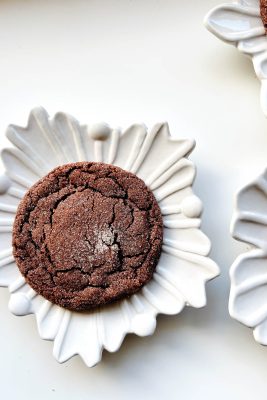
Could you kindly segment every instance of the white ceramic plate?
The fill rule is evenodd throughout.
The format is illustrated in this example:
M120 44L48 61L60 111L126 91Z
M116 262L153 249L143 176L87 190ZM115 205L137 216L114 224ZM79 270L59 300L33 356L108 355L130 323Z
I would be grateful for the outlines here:
M32 110L26 128L10 125L7 131L7 137L15 147L2 150L2 159L6 169L6 175L2 177L0 184L0 285L8 287L11 294L9 305L10 311L16 315L35 314L38 328L41 338L54 341L54 355L59 362L64 362L78 353L89 367L99 362L104 348L111 352L118 350L126 334L131 332L143 337L155 331L157 313L178 314L186 304L195 307L203 307L206 303L205 282L215 277L219 272L216 264L207 257L210 250L210 242L200 229L202 205L199 199L193 194L192 187L195 176L195 167L187 157L194 147L194 140L179 140L171 138L167 124L157 124L149 132L144 125L133 125L122 134L119 129L109 130L104 125L82 126L72 117L63 113L58 113L51 120L43 108ZM79 313L65 310L51 303L35 293L25 282L13 259L11 243L12 225L18 204L28 188L53 168L59 165L83 160L101 161L119 166L134 173L145 181L156 197L162 212L164 223L164 237L162 253L152 280L141 291L127 299L91 312Z
M262 84L261 87L261 105L266 116L267 114L267 38L263 24L260 15L260 0L240 0L236 2L223 4L211 10L203 21L208 29L219 38L226 42L237 46L238 50L248 56L252 59L255 71Z
M231 316L238 321L253 329L255 339L260 343L267 345L267 227L267 170L261 176L243 188L237 195L236 206L231 229L233 237L249 245L250 250L236 259L230 270L231 284L229 303L229 311ZM211 10L205 18L205 26L219 38L231 44L236 45L239 51L251 57L257 76L262 81L261 94L261 103L264 112L267 116L267 38L260 14L260 0L240 0L236 2L222 5Z
M262 344L267 345L267 169L262 175L241 190L238 194L235 214L233 219L232 230L233 236L238 240L249 244L252 248L248 252L239 256L231 267L231 288L229 304L229 310L232 317L249 327L253 328L255 340Z

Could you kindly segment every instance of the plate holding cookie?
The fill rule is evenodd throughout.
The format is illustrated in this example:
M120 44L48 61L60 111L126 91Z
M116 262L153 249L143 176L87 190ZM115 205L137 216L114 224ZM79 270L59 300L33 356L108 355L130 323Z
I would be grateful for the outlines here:
M210 250L210 241L200 230L202 205L193 192L192 185L195 178L195 167L188 157L195 144L193 140L176 139L171 137L167 123L158 124L149 130L143 125L135 124L124 131L110 128L107 124L83 125L67 114L58 113L51 119L43 108L39 108L32 111L26 128L10 125L6 135L15 147L2 150L2 158L6 171L0 182L0 285L9 288L10 293L9 310L16 315L35 314L39 333L42 338L54 341L54 357L62 363L78 353L89 367L101 361L103 348L111 352L118 350L127 332L142 336L150 335L155 331L157 314L178 314L186 305L198 308L206 304L205 283L219 274L218 266L208 257Z

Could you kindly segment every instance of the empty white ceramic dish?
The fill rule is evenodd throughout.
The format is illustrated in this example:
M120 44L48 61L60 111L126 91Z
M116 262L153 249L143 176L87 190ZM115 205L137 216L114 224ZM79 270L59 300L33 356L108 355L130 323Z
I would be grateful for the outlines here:
M8 127L7 136L15 147L2 150L2 158L6 171L0 182L0 285L8 287L11 294L9 305L10 311L16 315L35 314L39 333L41 338L54 341L54 355L59 362L64 362L78 353L88 366L93 366L101 360L103 348L113 353L118 349L127 333L134 333L140 336L150 335L155 331L157 314L178 314L186 304L195 307L202 307L206 304L205 283L216 276L219 271L217 265L207 257L210 250L210 242L200 229L202 205L199 199L193 194L192 187L195 176L195 166L187 158L195 144L193 140L179 140L171 138L167 124L157 124L149 132L144 125L133 125L123 133L118 129L111 130L104 125L82 126L72 117L63 113L57 114L51 119L43 108L32 110L26 129L12 125ZM164 222L164 239L162 253L152 280L139 292L128 299L85 313L71 312L51 303L35 293L25 282L13 259L11 243L12 225L18 204L28 188L53 168L59 165L84 160L101 161L119 166L134 173L145 181L154 194L160 206Z
M267 169L263 174L241 190L238 194L235 214L233 220L232 229L232 233L235 238L250 245L251 249L238 257L232 266L230 271L231 279L231 287L229 305L229 310L232 317L249 327L253 328L254 336L257 341L262 344L267 345Z
M234 238L248 244L250 250L237 258L231 267L230 271L231 285L229 303L229 312L234 319L253 329L255 340L262 344L267 345L267 170L262 175L246 186L238 193L231 231ZM251 57L257 76L262 81L261 92L261 102L264 113L267 114L267 38L260 14L260 0L240 0L236 2L216 7L209 12L205 19L205 26L219 38L231 44L236 45L239 51Z
M219 38L226 42L237 46L238 50L248 56L252 59L255 71L262 84L261 87L261 105L266 116L267 114L267 38L260 14L260 0L240 0L236 2L223 4L211 10L205 18L204 23L209 30Z

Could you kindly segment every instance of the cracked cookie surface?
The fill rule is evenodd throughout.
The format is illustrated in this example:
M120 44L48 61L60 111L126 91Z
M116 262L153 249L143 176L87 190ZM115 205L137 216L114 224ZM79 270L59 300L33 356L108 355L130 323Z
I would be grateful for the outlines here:
M148 189L143 181L136 176L115 166L101 163L87 162L79 162L58 167L35 184L25 195L18 208L13 228L13 252L17 265L31 287L51 302L72 310L86 310L107 304L135 293L151 279L161 252L163 229L161 212L152 192Z

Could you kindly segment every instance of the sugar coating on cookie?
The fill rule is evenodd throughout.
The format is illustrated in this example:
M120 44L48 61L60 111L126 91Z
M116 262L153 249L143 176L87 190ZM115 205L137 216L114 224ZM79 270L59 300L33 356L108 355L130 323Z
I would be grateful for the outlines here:
M163 225L160 209L154 196L142 180L133 174L112 165L90 162L79 162L58 167L35 184L25 195L18 208L13 228L13 252L17 265L29 285L38 293L53 303L71 310L87 310L113 302L137 292L151 279L160 255L163 236Z

